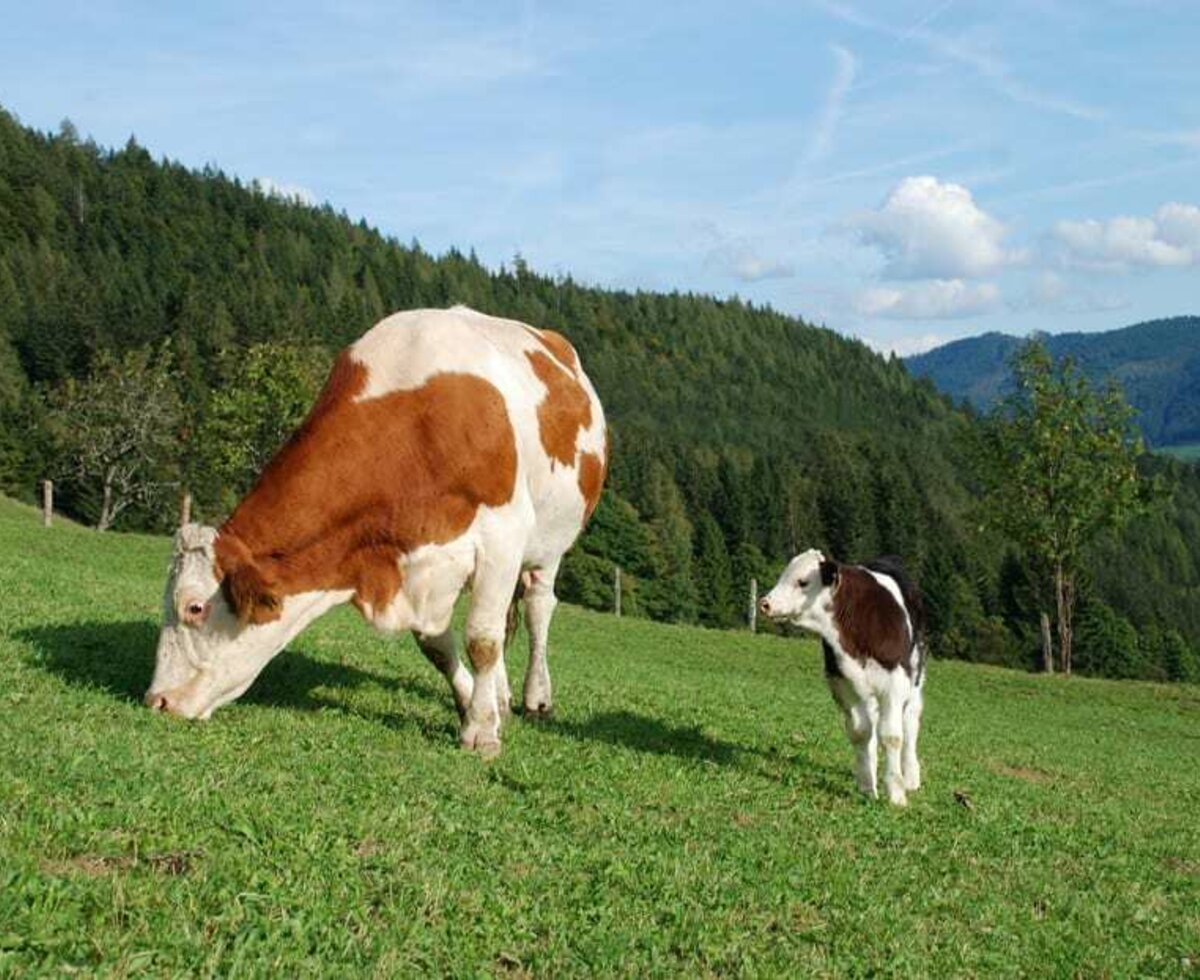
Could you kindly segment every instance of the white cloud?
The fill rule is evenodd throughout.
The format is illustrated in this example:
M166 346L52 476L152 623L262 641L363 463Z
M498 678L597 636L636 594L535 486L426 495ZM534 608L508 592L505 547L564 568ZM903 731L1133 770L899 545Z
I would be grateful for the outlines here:
M858 65L856 58L849 50L839 45L832 45L831 49L835 57L836 63L834 78L827 93L812 141L809 146L806 156L806 162L813 163L827 156L832 146L834 135L842 114L845 97L856 77Z
M1065 264L1106 271L1122 271L1135 267L1182 267L1200 264L1200 206L1172 202L1164 205L1149 217L1121 216L1105 221L1093 219L1060 221L1054 226L1053 235L1061 249L1061 257Z
M952 183L944 183L931 176L906 177L895 187L881 209L856 215L847 223L866 244L877 247L888 260L882 274L889 279L943 279L978 278L1025 259L1024 253L1006 249L1003 242L1006 232L1004 225L979 207L966 187Z
M855 304L858 312L867 316L900 319L952 319L990 312L1000 306L1000 289L993 283L972 283L959 279L937 279L901 288L889 287L869 288L859 295Z
M864 342L873 349L882 354L894 354L899 357L906 357L927 352L946 343L951 339L945 335L933 333L921 334L888 339L880 339L864 338Z
M294 201L309 206L317 205L316 195L309 189L300 185L276 181L272 178L266 177L260 177L253 180L252 184L257 191L265 196L275 197L290 201Z
M767 279L790 278L796 274L793 264L780 259L767 258L746 241L732 241L713 248L706 256L704 262L705 267L733 277L745 282L754 282Z
M864 13L851 5L833 0L815 0L826 12L848 24L888 36L901 43L915 42L923 46L932 54L949 62L961 65L975 72L997 92L1015 102L1048 112L1088 121L1103 120L1107 114L1103 109L1042 91L1019 78L1012 67L993 51L982 49L969 43L962 38L929 30L925 25L941 14L950 4L944 4L907 29L899 29Z
M1130 307L1130 300L1118 295L1099 293L1072 285L1059 273L1047 270L1040 273L1024 293L1008 302L1009 309L1015 312L1026 312L1032 310L1046 310L1067 314L1086 314L1117 311Z

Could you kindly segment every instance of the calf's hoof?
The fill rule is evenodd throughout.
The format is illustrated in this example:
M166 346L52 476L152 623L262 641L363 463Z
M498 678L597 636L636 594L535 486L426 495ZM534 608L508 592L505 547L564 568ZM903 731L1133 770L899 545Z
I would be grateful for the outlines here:
M888 796L889 802L896 806L902 807L907 806L907 799L906 794L903 788L899 786L889 787Z
M554 713L553 705L546 702L540 702L535 705L526 704L524 708L524 716L529 719L534 720L540 720L549 719Z

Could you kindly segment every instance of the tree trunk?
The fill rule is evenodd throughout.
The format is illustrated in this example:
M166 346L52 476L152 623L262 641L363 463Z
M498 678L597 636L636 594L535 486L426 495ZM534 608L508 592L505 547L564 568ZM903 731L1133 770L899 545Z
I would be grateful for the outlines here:
M1055 591L1059 645L1059 659L1062 672L1066 675L1070 675L1072 670L1072 617L1074 601L1073 583L1065 573L1062 562L1055 563Z
M1040 616L1042 639L1044 671L1049 674L1054 674L1053 645L1051 631L1050 618L1048 614L1043 611Z
M106 475L103 487L103 496L101 510L96 526L97 531L106 531L111 526L113 519L113 488L112 477L111 473Z

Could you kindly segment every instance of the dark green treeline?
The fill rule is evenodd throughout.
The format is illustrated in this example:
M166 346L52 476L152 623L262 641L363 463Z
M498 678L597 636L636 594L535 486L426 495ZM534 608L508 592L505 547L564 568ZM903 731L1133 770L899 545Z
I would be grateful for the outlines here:
M460 304L560 330L572 340L607 408L614 446L610 486L581 547L572 552L559 582L563 598L610 609L614 564L622 567L626 613L726 627L745 620L749 579L768 585L791 552L813 545L850 561L888 552L904 556L927 590L936 653L1034 668L1037 661L1036 604L1020 565L1001 542L980 532L967 476L973 421L899 364L831 331L747 303L692 295L603 290L535 274L520 259L496 272L454 250L437 258L335 212L267 196L211 169L199 172L153 158L133 140L116 152L80 140L68 123L55 136L33 132L0 112L0 489L29 499L53 462L36 426L40 392L87 372L99 354L169 345L186 416L173 466L178 482L197 488L199 512L219 521L219 501L245 487L219 487L188 468L200 454L188 451L233 352L264 342L334 353L391 310ZM1168 467L1181 489L1160 509L1102 547L1103 557L1080 614L1080 668L1125 676L1179 677L1193 669L1200 642L1200 482L1188 467ZM169 527L174 501L166 494L158 506L130 510L125 527ZM85 512L88 501L66 497L67 506ZM1113 651L1134 636L1134 653Z

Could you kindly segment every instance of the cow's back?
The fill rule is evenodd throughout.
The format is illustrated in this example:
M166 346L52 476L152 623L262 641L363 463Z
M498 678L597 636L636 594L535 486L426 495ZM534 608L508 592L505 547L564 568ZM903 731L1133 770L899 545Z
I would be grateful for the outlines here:
M366 399L419 388L438 375L463 374L483 379L500 391L512 425L518 452L518 474L514 505L529 507L535 522L530 559L536 562L542 553L560 553L570 545L598 500L607 464L606 430L602 407L573 347L561 335L459 306L447 310L425 309L397 313L381 321L350 348L350 356L368 369L368 383L357 398Z

